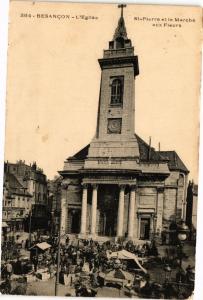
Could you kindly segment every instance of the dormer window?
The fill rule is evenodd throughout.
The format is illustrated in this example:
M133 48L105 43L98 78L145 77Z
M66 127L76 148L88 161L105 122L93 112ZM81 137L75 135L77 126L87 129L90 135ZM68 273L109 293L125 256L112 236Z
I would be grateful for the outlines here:
M123 101L123 77L117 77L112 80L111 87L111 105L122 105Z

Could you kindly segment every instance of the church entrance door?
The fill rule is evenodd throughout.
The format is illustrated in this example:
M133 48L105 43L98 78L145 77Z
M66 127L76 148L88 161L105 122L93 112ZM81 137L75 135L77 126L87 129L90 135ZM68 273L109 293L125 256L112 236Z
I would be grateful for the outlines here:
M107 236L114 236L116 235L115 224L117 217L117 216L114 211L109 211L107 212L106 213L106 217L105 232L104 231L106 237Z
M149 239L150 231L150 218L141 218L140 229L140 239L144 240L148 240Z
M71 213L71 233L73 233L78 234L80 231L80 224L81 214L80 210L72 210Z
M100 213L100 219L99 228L98 232L100 236L107 236L111 237L116 235L116 225L117 221L118 203L119 191L117 185L101 185L99 190L98 199L99 197L98 206Z

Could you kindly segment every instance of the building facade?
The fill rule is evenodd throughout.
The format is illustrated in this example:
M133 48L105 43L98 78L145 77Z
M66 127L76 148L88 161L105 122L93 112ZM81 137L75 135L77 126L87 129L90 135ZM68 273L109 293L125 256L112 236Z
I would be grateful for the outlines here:
M51 233L54 234L58 234L60 221L60 214L61 206L60 208L61 200L61 185L62 179L61 177L57 177L52 180L48 180L48 202L49 220L49 228Z
M186 223L190 229L191 234L191 238L195 238L196 237L197 221L197 214L198 196L198 185L193 182L194 181L189 181L188 187L187 190L187 200L186 219Z
M25 164L25 162L20 160L16 163L12 163L6 162L4 166L4 199L11 195L11 204L13 208L13 213L17 213L18 210L21 210L21 216L24 220L28 220L24 223L27 231L29 226L30 221L30 217L32 218L31 222L32 228L43 228L47 226L48 219L47 212L47 180L46 176L41 169L37 167L36 163L29 165ZM15 193L15 188L13 188L13 184L16 186L16 191ZM3 207L3 215L6 213ZM17 191L19 193L15 197ZM22 215L22 210L25 212ZM19 195L20 191L22 195ZM29 206L27 201L29 200ZM27 194L28 198L25 197Z
M8 227L10 232L13 231L13 232L20 231L24 230L24 221L27 216L28 216L31 209L32 201L32 196L27 190L18 180L14 175L9 173L5 173L4 178L3 195L2 216L2 220Z
M12 174L17 177L19 182L23 185L32 196L32 205L36 204L47 205L47 180L46 176L43 172L42 169L38 168L35 162L32 164L28 165L23 161L21 160L16 163L12 163L6 162L5 165L5 172L8 173Z
M95 238L99 236L112 237L125 237L129 239L150 239L155 233L159 234L170 226L171 222L177 222L185 218L187 176L189 172L175 151L157 151L141 139L135 132L135 78L139 75L138 56L134 54L134 48L131 41L128 37L122 12L113 38L109 43L109 48L104 51L103 58L99 59L99 64L101 68L101 79L97 121L96 134L90 143L76 154L65 161L63 170L59 172L62 177L61 218L61 228L63 233L76 233L83 237L90 237Z

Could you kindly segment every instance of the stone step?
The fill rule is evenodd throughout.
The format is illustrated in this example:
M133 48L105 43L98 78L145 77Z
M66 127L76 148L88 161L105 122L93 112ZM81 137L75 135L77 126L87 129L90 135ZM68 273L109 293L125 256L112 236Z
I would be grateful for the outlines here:
M93 236L90 234L86 234L85 236L80 234L67 234L63 236L61 240L62 240L64 243L68 235L70 243L75 243L79 240L81 239L85 239L89 240L92 239L93 241L97 241L100 245L107 241L114 241L114 243L117 239L116 237L102 236L97 235ZM133 243L138 245L138 244L142 245L146 243L147 242L151 242L147 240L140 240L136 238L135 238L131 240L133 241ZM128 241L126 240L125 240L124 243Z

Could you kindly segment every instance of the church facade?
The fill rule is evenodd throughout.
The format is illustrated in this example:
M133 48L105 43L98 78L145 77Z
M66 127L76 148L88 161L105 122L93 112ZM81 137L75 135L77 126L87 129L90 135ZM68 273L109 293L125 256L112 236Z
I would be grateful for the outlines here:
M82 237L123 237L134 240L139 239L148 240L155 234L159 234L173 222L177 222L185 218L187 177L189 172L175 151L157 151L139 137L135 132L134 126L135 122L135 80L139 73L138 58L134 53L134 49L131 40L128 38L122 11L113 39L109 43L109 48L104 51L103 58L98 60L101 68L101 78L96 133L90 144L65 161L63 170L59 172L62 177L61 220L61 233L78 234Z

